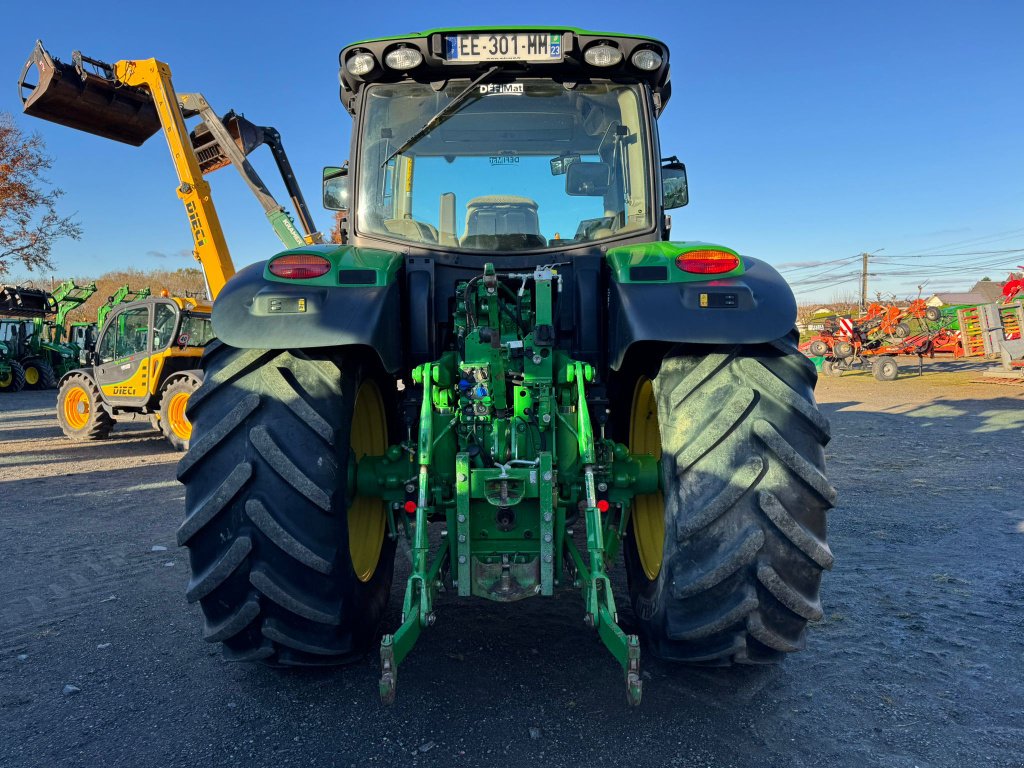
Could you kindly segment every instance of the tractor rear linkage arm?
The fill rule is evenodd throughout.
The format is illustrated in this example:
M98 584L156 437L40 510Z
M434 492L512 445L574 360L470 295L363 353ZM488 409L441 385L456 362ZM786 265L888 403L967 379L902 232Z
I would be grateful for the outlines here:
M493 555L473 551L481 545L473 539L471 501L479 498L486 483L499 483L505 494L509 485L522 488L513 504L526 497L537 499L539 579L529 590L530 594L551 595L557 582L556 567L568 571L584 597L586 626L593 628L623 668L629 704L639 704L642 692L639 639L620 630L611 583L606 570L615 557L627 527L632 496L658 490L657 461L651 456L632 456L624 446L596 439L585 395L594 371L584 362L566 360L550 381L557 387L540 387L551 400L549 424L553 450L540 449L533 460L516 459L492 468L475 467L467 449L455 452L453 498L446 499L435 452L439 443L448 438L458 415L439 430L435 406L448 402L445 390L453 391L451 370L458 365L447 355L439 361L424 364L413 370L413 382L422 385L417 444L389 449L393 460L406 453L416 459L415 480L403 485L405 496L386 490L379 458L366 458L357 465L360 493L375 493L390 502L392 536L404 529L411 540L412 571L407 583L400 628L382 638L380 692L383 703L394 702L399 666L414 647L423 629L436 623L435 601L447 578L460 596L474 595L473 555ZM529 277L536 287L536 327L551 325L551 285L558 275L542 268ZM555 439L555 428L567 430L578 467L573 500L559 499L559 467L566 467L566 442ZM565 506L578 507L586 525L586 557L576 545L566 524ZM427 528L430 521L444 518L446 525L439 548L431 559ZM493 268L488 264L480 290L482 295L497 293ZM609 513L609 499L620 513L616 521ZM509 555L504 555L503 573L509 572ZM405 511L411 522L394 520ZM562 476L564 493L571 477ZM598 499L599 490L609 498Z

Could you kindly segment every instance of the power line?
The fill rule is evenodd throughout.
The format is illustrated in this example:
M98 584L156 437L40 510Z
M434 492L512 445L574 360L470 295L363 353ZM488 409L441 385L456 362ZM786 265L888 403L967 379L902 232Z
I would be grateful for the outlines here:
M919 259L942 258L948 258L970 256L997 255L1020 253L1024 253L1024 248L1016 248L1014 249L1009 249L990 251L961 252L955 253L929 254L907 254L899 255L879 256L878 259L904 258Z
M996 242L1003 239L1007 239L1024 233L1024 228L1018 228L988 235L979 236L962 240L950 242L936 246L925 251L932 251L940 249L965 245L978 245L984 242ZM905 254L890 254L897 256L902 256Z
M832 264L837 264L843 262L852 262L861 257L860 254L847 258L818 261L812 263L794 267L780 268L779 271L784 274L807 269L815 269Z

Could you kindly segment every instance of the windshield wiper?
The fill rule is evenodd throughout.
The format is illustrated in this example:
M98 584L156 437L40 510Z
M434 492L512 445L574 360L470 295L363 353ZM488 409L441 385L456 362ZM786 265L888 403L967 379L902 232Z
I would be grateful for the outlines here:
M398 148L389 155L381 164L382 168L396 156L403 153L438 126L459 109L464 101L473 93L475 88L500 69L495 65L474 80L433 116L417 131Z

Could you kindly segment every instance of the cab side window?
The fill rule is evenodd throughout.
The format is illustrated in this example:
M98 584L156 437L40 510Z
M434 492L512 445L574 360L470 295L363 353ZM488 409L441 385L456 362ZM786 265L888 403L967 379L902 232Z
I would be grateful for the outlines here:
M147 351L148 347L149 317L149 307L145 306L126 310L115 317L100 342L98 349L101 361L105 363Z
M157 304L155 308L155 319L153 329L153 351L159 351L167 347L173 339L176 321L176 313L168 304Z

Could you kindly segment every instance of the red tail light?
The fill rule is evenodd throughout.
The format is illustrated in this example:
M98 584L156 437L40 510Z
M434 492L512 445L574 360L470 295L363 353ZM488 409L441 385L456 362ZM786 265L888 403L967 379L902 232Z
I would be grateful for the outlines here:
M740 264L739 257L731 253L717 250L696 250L680 254L676 259L676 266L683 271L698 274L720 274L735 270Z
M278 277L289 279L307 279L319 277L327 273L331 267L331 262L324 257L308 254L296 254L278 257L269 264L269 272Z

